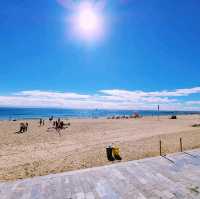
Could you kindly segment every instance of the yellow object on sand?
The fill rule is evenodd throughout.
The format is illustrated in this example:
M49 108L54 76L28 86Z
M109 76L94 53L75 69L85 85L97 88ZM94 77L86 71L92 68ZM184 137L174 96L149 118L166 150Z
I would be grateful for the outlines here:
M119 147L115 147L117 146L113 147L112 151L113 153L114 158L117 160L121 160L120 154L120 150Z
M119 147L113 147L113 155L119 155L120 151Z

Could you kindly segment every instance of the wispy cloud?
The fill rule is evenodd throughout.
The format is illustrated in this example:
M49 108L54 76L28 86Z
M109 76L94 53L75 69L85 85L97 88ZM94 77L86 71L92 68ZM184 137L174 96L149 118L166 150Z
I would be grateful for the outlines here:
M46 91L34 90L17 92L6 96L1 94L0 99L0 106L28 107L49 107L72 108L77 108L84 109L82 108L93 109L97 108L108 109L144 109L148 110L153 109L160 103L162 110L200 110L200 101L188 101L184 98L193 94L197 95L200 94L200 87L193 87L195 88L178 89L171 91L166 90L160 91L147 92L139 90L132 91L116 89L108 90L101 90L95 93L88 95L89 94L84 94L68 92Z
M90 97L89 95L83 95L75 93L67 92L68 93L60 92L55 92L43 91L37 90L34 90L30 91L22 91L14 94L17 96L32 97L33 97L52 98L59 98L76 99L86 99Z
M190 105L199 105L200 107L200 101L187 101L186 103Z
M171 97L184 96L188 96L188 95L200 93L200 87L196 87L192 88L182 89L177 89L173 91L168 91L166 90L162 91L146 92L138 90L136 91L118 90L119 89L105 90L101 90L100 92L110 95L114 96L127 97Z

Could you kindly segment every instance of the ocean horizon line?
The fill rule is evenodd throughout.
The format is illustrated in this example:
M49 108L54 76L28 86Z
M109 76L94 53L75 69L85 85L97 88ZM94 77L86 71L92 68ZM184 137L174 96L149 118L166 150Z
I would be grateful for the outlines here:
M26 106L28 107L18 106L0 106L0 109L50 109L67 110L95 110L116 111L159 111L157 110L157 106L155 106L156 108L154 109L117 109L101 108L75 108L59 107L33 107L29 106L31 107ZM164 111L171 112L196 112L200 113L200 110L192 110L176 109L164 109L160 108L160 112Z
M192 111L164 110L160 110L158 113L158 110L124 110L92 109L75 109L67 108L63 109L59 108L35 108L37 107L32 108L10 107L0 107L0 120L30 119L47 118L51 117L52 116L56 118L58 117L65 118L99 118L117 116L130 116L134 114L135 113L137 113L142 116L157 116L158 114L161 116L167 116L175 114L176 115L185 115L196 114L200 114L200 111Z

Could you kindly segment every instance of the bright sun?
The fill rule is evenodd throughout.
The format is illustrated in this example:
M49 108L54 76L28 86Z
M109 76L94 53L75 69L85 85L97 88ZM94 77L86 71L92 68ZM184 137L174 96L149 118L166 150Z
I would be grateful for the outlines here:
M99 39L102 37L104 31L103 18L101 12L100 14L100 10L95 7L96 6L89 2L83 2L77 7L71 20L73 33L74 34L78 37L80 38L88 41L89 40L91 41Z
M81 9L78 17L78 23L77 25L79 26L80 30L86 33L92 33L96 31L97 31L99 23L99 21L98 17L91 8L87 7L89 8L84 8L82 11Z

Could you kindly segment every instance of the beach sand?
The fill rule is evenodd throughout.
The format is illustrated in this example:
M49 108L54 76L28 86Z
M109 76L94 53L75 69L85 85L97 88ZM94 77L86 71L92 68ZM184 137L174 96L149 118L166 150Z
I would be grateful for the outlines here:
M12 180L61 172L109 164L114 164L107 160L105 147L112 143L119 146L121 151L122 161L126 161L131 160L159 155L159 140L162 139L162 147L163 153L170 153L180 151L179 142L179 138L182 137L184 149L191 149L200 147L200 127L191 127L195 123L200 123L200 116L196 115L189 116L178 116L178 120L171 120L166 117L160 117L160 121L155 117L147 117L136 119L121 119L117 120L107 119L71 119L64 122L68 122L72 123L69 127L61 131L61 137L53 128L47 129L53 125L48 121L45 122L45 126L39 127L39 120L28 120L29 125L28 132L21 134L16 133L19 129L19 125L21 121L0 121L0 180Z

